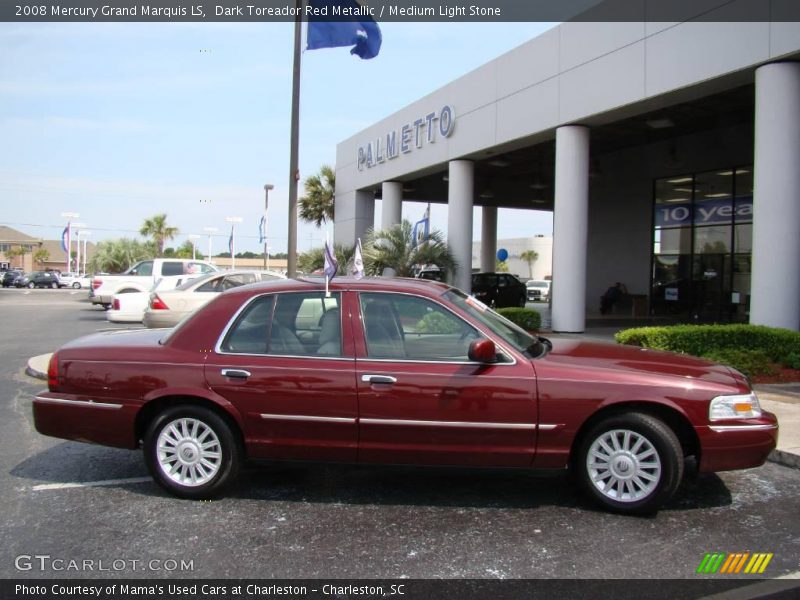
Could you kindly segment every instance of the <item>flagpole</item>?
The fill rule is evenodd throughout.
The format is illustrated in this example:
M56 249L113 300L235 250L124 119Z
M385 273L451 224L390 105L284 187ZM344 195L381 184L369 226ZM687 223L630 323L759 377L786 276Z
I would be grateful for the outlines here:
M294 40L294 55L292 88L290 157L288 230L288 244L287 277L294 278L297 274L297 204L299 173L298 149L299 143L299 114L300 92L301 58L301 45L303 0L296 0L297 14L295 21Z

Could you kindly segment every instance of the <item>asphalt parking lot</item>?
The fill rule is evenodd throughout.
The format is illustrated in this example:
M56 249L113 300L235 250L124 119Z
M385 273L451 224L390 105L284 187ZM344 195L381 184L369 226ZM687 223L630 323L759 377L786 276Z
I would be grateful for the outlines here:
M30 399L44 384L23 374L27 359L80 335L110 328L102 311L88 304L85 290L1 290L0 305L3 325L0 337L0 506L0 537L5 541L0 556L0 576L6 578L89 577L153 578L167 576L214 578L274 577L377 578L696 578L697 567L707 552L766 552L775 554L764 576L782 576L800 571L800 471L769 463L758 469L704 476L685 482L673 501L655 517L623 517L600 512L578 495L563 473L292 465L247 468L238 489L227 498L211 502L193 502L169 497L149 479L140 453L51 439L34 432ZM93 561L94 570L58 570L70 561ZM51 558L20 561L19 556L44 556ZM95 570L100 558L110 570Z

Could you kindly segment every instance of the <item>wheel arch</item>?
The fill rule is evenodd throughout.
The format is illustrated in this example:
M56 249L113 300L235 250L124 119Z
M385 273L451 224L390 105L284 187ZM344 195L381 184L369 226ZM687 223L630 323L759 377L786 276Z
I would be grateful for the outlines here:
M635 412L648 415L660 420L673 431L680 442L684 457L694 455L699 463L700 455L700 444L699 439L690 421L685 415L675 408L665 404L643 401L633 400L620 402L605 406L593 414L581 425L573 439L570 450L569 465L573 466L580 446L585 436L596 424L605 419L616 415Z
M167 408L183 404L203 407L213 412L222 418L231 429L239 443L241 451L246 455L246 446L244 438L244 430L240 415L231 407L225 406L221 403L195 394L183 393L171 393L151 399L137 412L134 425L135 445L140 446L148 426L157 415Z

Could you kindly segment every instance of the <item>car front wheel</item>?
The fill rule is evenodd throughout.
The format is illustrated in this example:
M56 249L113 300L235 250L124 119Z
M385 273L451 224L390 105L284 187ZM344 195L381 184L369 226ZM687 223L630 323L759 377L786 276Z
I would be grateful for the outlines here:
M673 495L683 476L683 455L680 443L675 434L664 422L650 415L639 413L629 413L612 416L595 425L582 440L575 465L582 486L588 494L605 507L617 512L637 514L654 512Z
M34 289L35 287L35 283L33 282L29 282L27 285L28 288L30 289Z
M72 284L72 288L75 289L79 289L81 288L81 284L79 282L75 282Z
M179 498L204 499L219 496L235 481L241 462L241 451L237 440L230 426L219 415L203 407L187 405L179 405L165 410L154 419L148 428L144 440L145 461L151 474L159 485Z

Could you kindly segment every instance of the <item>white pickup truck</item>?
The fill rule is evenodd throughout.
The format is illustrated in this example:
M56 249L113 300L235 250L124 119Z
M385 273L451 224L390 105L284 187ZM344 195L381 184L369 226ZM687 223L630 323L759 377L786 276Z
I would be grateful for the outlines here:
M204 274L218 271L217 267L204 261L187 259L179 259L157 258L138 262L124 273L119 275L98 275L93 278L89 296L92 303L107 308L112 304L114 294L148 291L160 277L187 274Z

